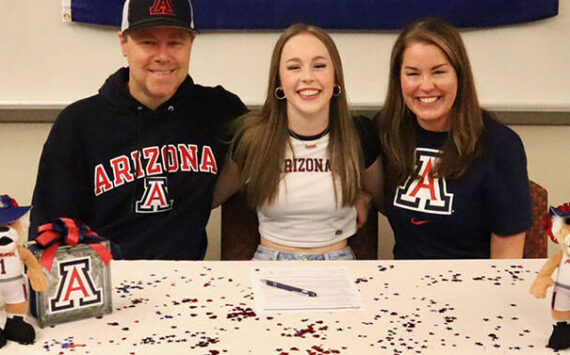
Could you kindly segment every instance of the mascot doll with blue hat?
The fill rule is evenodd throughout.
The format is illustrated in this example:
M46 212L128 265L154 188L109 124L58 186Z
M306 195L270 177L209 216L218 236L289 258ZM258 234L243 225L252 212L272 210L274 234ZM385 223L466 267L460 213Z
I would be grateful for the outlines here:
M22 217L30 210L32 206L19 207L15 200L6 195L0 195L0 295L4 301L7 318L5 325L0 331L0 348L10 340L25 344L33 343L35 336L34 326L24 321L29 305L26 283L24 275L24 264L27 268L27 274L33 289L40 292L47 289L47 280L38 261L31 252L22 245L27 239L27 227Z
M538 273L536 279L532 285L530 290L531 294L538 298L545 298L547 289L554 284L552 300L552 317L554 321L553 330L548 342L547 346L556 350L565 349L570 347L570 236L570 204L566 203L555 208L550 206L549 214L546 225L547 233L555 243L559 244L562 250L548 260ZM556 283L553 279L551 275L558 268Z

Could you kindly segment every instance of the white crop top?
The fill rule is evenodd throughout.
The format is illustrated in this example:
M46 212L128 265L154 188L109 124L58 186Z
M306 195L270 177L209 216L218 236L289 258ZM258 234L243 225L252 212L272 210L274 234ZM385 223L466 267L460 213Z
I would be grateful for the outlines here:
M337 186L338 206L335 200L332 177L329 160L327 156L327 147L329 139L329 133L315 140L305 140L289 137L295 153L294 156L288 147L282 169L282 178L279 184L279 193L273 204L260 206L257 211L259 222L259 231L261 236L273 242L288 246L310 248L330 245L354 235L356 231L356 209L352 207L342 207L342 203L340 186Z

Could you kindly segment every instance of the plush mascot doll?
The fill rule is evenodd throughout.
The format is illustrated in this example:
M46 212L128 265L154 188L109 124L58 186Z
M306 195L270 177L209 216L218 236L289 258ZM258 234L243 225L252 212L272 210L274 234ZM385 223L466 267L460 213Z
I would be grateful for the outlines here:
M27 292L24 274L24 264L27 268L27 273L33 289L39 292L47 290L47 281L40 265L32 253L22 245L27 239L27 226L22 217L30 210L32 206L18 207L17 203L7 195L0 195L0 293L4 301L7 318L4 328L0 330L0 347L4 346L9 339L24 344L34 343L35 335L33 326L25 322L24 318L28 311L29 303L27 297Z
M530 290L531 294L538 298L545 298L547 289L554 284L552 300L552 317L554 321L553 331L548 342L548 347L558 350L570 347L570 238L570 204L566 203L556 208L550 206L549 215L546 225L548 234L555 243L559 244L562 251L549 259L539 272ZM556 268L558 268L558 273L556 283L551 276Z

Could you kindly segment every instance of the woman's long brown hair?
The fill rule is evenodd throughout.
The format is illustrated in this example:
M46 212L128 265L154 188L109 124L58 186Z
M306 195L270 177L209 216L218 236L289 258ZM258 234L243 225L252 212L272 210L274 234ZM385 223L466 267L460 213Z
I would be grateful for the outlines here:
M440 19L424 19L413 23L401 32L394 45L391 56L388 90L384 106L377 119L383 151L386 156L388 185L401 184L409 176L415 176L416 172L415 150L417 141L416 133L417 129L416 117L405 104L403 97L400 77L404 52L412 43L422 43L435 45L443 51L456 72L458 83L456 99L451 109L449 138L442 148L439 164L435 167L433 173L441 177L457 178L463 175L482 148L480 139L483 131L483 112L479 104L469 60L459 32L449 23Z
M328 153L330 161L337 204L339 200L335 190L340 186L342 206L354 205L360 180L360 172L362 165L360 147L357 133L348 108L343 72L340 56L332 38L320 28L303 24L295 24L286 29L278 40L274 48L271 61L268 86L265 103L260 111L248 113L239 119L235 129L236 133L232 142L232 159L239 165L241 183L244 188L248 204L254 208L274 202L277 196L279 183L282 176L282 165L289 138L286 100L279 100L274 95L276 88L280 86L279 67L283 47L289 39L299 34L308 33L318 38L327 48L334 67L336 85L340 86L340 94L331 98L329 117L329 138Z

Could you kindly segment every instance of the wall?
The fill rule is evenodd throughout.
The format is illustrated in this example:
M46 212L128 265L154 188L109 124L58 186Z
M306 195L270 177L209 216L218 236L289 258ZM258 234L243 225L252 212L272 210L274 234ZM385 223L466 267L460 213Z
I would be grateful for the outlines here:
M3 0L0 15L3 33L0 37L0 65L5 69L0 76L0 161L4 169L0 179L0 193L8 192L23 204L30 203L42 146L52 123L27 123L6 121L25 121L26 108L60 108L72 101L95 93L106 77L118 67L126 64L121 56L115 29L64 23L60 20L60 2L40 0ZM570 113L570 47L567 42L570 37L570 1L560 0L560 15L552 19L502 28L462 31L473 65L481 101L487 108L511 111L511 116L538 116L547 123ZM205 33L200 35L194 46L190 71L197 82L208 85L221 84L238 94L249 105L257 105L263 101L269 57L278 33L249 33ZM382 104L386 83L388 55L395 37L394 33L377 32L373 33L333 33L343 59L349 95L354 107L376 109ZM568 162L570 126L514 126L527 148L529 176L549 190L551 204L559 204L570 200L570 166ZM208 227L211 243L207 258L219 259L219 209L216 209ZM381 242L379 254L382 259L391 257L392 236L385 220L380 218ZM551 246L551 253L558 249Z
M41 0L3 0L0 21L2 26L0 66L5 69L0 77L0 105L61 105L95 93L106 77L117 68L126 64L120 52L116 28L64 23L60 19L60 2ZM538 110L570 110L570 69L570 48L567 44L570 37L570 1L560 0L560 15L553 18L526 24L489 29L462 31L471 58L481 100L484 105L493 109ZM197 82L204 84L221 84L235 92L249 105L259 104L263 102L270 52L279 33L210 33L202 33L195 42L190 70ZM349 97L355 106L378 106L382 103L386 86L388 56L396 34L391 32L343 33L332 33L342 55L346 74Z

